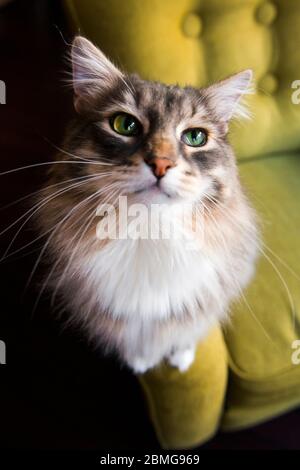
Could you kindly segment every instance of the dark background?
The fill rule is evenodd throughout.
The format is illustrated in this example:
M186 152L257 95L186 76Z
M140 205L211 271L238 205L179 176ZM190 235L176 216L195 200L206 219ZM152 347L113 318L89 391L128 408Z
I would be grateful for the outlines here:
M0 339L5 341L7 349L7 365L0 365L0 449L60 450L158 450L159 446L149 421L145 402L136 378L113 358L103 358L100 351L94 351L77 331L62 328L62 324L56 320L50 308L47 296L43 296L33 315L32 310L39 291L38 274L23 296L24 288L42 245L37 243L0 262L1 309L0 314ZM62 83L66 66L64 55L72 36L58 0L18 0L0 10L0 79L5 81L7 89L7 105L0 105L0 172L26 165L49 161L55 152L53 145L59 145L66 125L73 112L71 91ZM295 411L268 423L243 432L220 435L200 449L300 449L300 411ZM29 200L4 208L11 202L40 188L47 166L42 166L0 176L0 232L30 208ZM29 220L11 248L12 252L28 243L36 236ZM0 236L0 258L21 224Z

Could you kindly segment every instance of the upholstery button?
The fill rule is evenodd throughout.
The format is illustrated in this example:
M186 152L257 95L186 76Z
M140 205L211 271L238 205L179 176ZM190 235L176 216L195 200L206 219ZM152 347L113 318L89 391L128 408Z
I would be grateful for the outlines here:
M267 1L259 5L259 6L256 12L256 18L258 22L266 26L268 26L272 24L275 19L277 15L277 10L276 6L272 3L268 1Z
M278 88L278 81L276 77L273 74L269 73L262 77L262 78L259 82L259 88L264 92L271 93L269 94L275 93Z
M184 34L188 37L192 38L196 38L200 36L201 35L202 27L202 23L201 19L198 14L194 13L188 13L183 20L182 25L182 29Z

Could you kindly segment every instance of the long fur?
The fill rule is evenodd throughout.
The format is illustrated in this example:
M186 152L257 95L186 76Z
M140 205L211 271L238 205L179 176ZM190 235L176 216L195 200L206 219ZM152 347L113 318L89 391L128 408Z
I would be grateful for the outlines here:
M78 37L73 44L73 77L77 117L68 130L63 149L58 158L61 162L73 159L75 164L54 164L49 176L51 188L45 187L42 201L49 199L40 212L39 224L42 231L49 234L43 251L48 253L49 272L44 285L51 286L54 298L59 298L67 310L71 321L80 325L90 338L108 351L113 350L137 373L145 372L165 359L184 372L192 363L197 342L205 336L212 326L228 318L230 303L241 295L241 290L249 281L253 273L258 243L255 215L241 188L234 156L226 137L229 120L237 115L246 115L239 101L247 91L252 77L251 71L245 71L205 89L182 88L144 81L137 76L123 74L99 51L85 39ZM97 206L108 203L117 207L121 195L126 195L129 207L138 202L150 208L154 204L160 206L163 223L170 222L175 232L184 232L186 238L157 239L131 238L98 240L97 235ZM119 112L127 112L139 120L143 135L128 138L118 134L111 128L111 117ZM208 140L203 147L195 148L185 145L181 137L183 131L195 127L206 129ZM172 166L158 182L150 162L155 157L172 161ZM187 203L191 209L191 216L198 228L195 235L189 226L184 225L178 213ZM60 193L53 191L53 184L66 181ZM186 240L192 238L192 247ZM70 184L76 177L80 181ZM150 224L147 218L142 225Z

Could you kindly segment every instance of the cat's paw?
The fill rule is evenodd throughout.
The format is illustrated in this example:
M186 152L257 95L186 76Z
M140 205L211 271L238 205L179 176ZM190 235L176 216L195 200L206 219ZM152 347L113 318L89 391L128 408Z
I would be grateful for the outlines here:
M140 357L137 357L127 362L129 366L136 374L142 374L146 372L148 370L153 367L153 364L148 361L144 358Z
M183 372L187 371L193 362L195 357L195 349L191 347L183 350L177 350L168 357L168 360L171 365L177 368L182 372Z

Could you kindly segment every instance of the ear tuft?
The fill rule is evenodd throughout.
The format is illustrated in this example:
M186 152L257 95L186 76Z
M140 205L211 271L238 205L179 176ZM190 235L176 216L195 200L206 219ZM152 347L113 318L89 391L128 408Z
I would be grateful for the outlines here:
M86 108L97 94L101 93L115 84L117 80L123 76L120 70L96 47L88 40L78 35L74 40L72 46L71 57L73 74L72 79L75 96L74 103L76 110L80 112Z
M205 93L213 107L214 111L221 121L226 122L233 118L250 118L251 114L243 102L243 98L245 95L255 93L252 84L253 74L252 70L249 69L236 74L205 89Z

